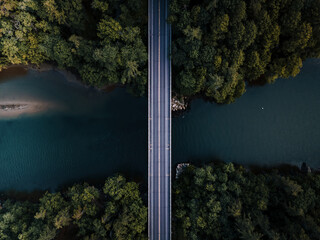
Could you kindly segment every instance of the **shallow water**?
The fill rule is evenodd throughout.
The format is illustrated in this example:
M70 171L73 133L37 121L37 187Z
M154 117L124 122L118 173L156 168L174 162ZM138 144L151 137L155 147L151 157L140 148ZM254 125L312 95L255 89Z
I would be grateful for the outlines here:
M53 189L60 185L82 179L95 178L103 178L119 171L132 176L143 174L147 171L147 130L146 126L147 106L145 99L132 97L122 89L117 89L107 95L92 89L87 89L76 84L67 82L60 73L54 71L39 73L31 71L27 76L8 81L0 85L0 99L26 99L51 101L58 105L63 105L63 110L53 111L33 116L22 116L16 119L0 120L0 189L14 188L20 190L28 190L49 188Z
M128 176L147 179L147 99L131 97L124 89L117 89L108 94L85 88L78 84L68 82L60 73L52 71L39 73L30 70L28 75L0 83L0 99L46 101L52 102L63 107L58 110L31 116L24 116L14 119L0 120L0 190L13 188L18 190L53 189L60 185L83 179L103 178L118 172L124 173ZM302 160L314 167L320 167L320 93L320 60L308 60L299 75L293 79L280 79L274 84L268 86L249 88L244 96L231 105L218 105L196 100L192 104L192 110L180 117L173 119L173 160L173 164L184 161L203 161L213 159L218 159L246 164L270 165L282 163L301 164Z

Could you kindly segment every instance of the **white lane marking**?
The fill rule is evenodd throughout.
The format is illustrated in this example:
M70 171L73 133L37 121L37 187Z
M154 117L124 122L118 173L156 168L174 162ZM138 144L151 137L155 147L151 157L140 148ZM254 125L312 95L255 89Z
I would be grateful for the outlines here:
M158 162L158 187L159 187L158 191L159 195L158 204L158 219L159 223L158 221L159 240L161 237L160 238L161 226L161 213L160 209L161 205L160 196L161 190L161 186L160 169L161 165L160 160L161 162L160 145L160 139L161 141L160 134L160 126L161 128L160 119L160 74L160 49L161 45L160 44L161 36L160 38L161 31L160 27L161 28L160 9L161 5L160 4L161 0L158 0L158 45L158 115L159 113L158 128L159 132L158 137Z
M169 206L167 206L167 199L165 199L165 204L164 208L171 208L171 193L170 189L171 183L170 173L171 159L171 151L169 151L169 156L166 152L162 163L161 158L162 154L160 150L161 148L161 124L164 119L165 122L164 130L169 130L171 133L171 67L169 66L169 72L167 68L163 69L165 75L163 80L168 80L165 76L169 75L169 87L168 87L170 99L169 100L169 118L167 116L168 107L166 103L168 99L167 92L165 92L165 114L163 117L161 114L161 95L160 97L161 89L161 66L160 62L161 56L161 25L160 4L159 0L158 1L158 14L159 12L158 20L159 18L158 27L159 25L158 34L158 54L158 66L159 67L155 67L156 63L150 61L150 67L149 90L148 99L150 104L151 100L153 104L150 105L150 129L150 137L149 135L150 140L154 145L154 136L155 132L153 131L157 128L153 121L158 121L158 150L156 147L150 154L150 177L155 177L150 179L150 183L153 182L149 187L153 190L150 198L150 204L156 203L157 198L155 197L155 193L158 193L158 202L159 206L158 213L159 211L158 220L159 220L158 225L158 234L151 236L151 239L156 236L160 239L163 234L166 239L166 234L168 229L161 233L161 227L163 227L161 221L161 217L164 215L161 215L161 195L166 193L161 191L161 184L167 187L169 181ZM160 175L161 173L161 166L164 165L167 169L169 167L169 173L165 173L165 176L169 177L169 180L165 177L164 181L162 184ZM153 50L155 45L151 44L156 36L152 30L151 32L150 43L150 55L155 53ZM158 75L158 103L154 102L154 94L156 90L156 85L157 75ZM158 177L156 178L154 174L156 162L154 161L158 156ZM154 106L158 106L158 117L154 117ZM171 135L169 132L169 139L165 138L164 140L166 143L168 139L170 144L168 147L171 145ZM159 188L157 192L155 190L156 183L156 179L158 179L158 184ZM152 18L152 27L157 24L153 16ZM167 157L169 157L169 165L168 167L166 163ZM158 74L152 74L154 71L158 68ZM168 222L168 216L165 214L165 221ZM152 228L155 218L150 221L153 223L150 227ZM153 215L150 208L150 217L154 216ZM153 14L156 11L152 5ZM170 231L171 233L171 224L169 223ZM164 47L168 47L166 42ZM169 216L170 220L171 218L171 212ZM157 229L153 228L151 232ZM164 148L167 148L165 143ZM151 88L151 81L153 86ZM169 119L169 126L167 124ZM169 64L172 62L169 60ZM172 37L169 35L170 39Z
M148 60L148 65L149 69L148 74L148 112L149 120L151 120L152 119L151 104L150 98L151 94L151 78L152 62L150 61L151 51L151 45L149 42ZM152 155L151 148L149 152L148 150L148 171L149 175L148 182L148 190L150 193L152 189L151 182L152 184L151 175L153 175L151 171L152 167L151 155ZM149 205L148 212L148 217L149 223L151 220L151 215L152 217L151 208L151 204L152 198L153 200L152 194L148 194L148 207ZM151 18L152 14L151 9L152 1L149 1L148 18L149 29L147 30L152 32L151 23ZM152 141L151 136L151 127L152 123L148 120L148 139L149 143ZM148 225L148 234L150 237L151 231L150 222ZM149 32L150 37L149 41L152 41L152 36L151 32Z
M171 104L172 98L172 82L171 63L171 36L172 38L171 31L171 24L170 26L167 22L169 29L169 40L168 53L169 53L167 57L169 58L169 82L169 119L170 117L169 126L169 145L171 149L172 143L172 134L171 136L172 126L171 116L172 112L171 110L172 106ZM170 148L169 157L169 190L170 188L169 197L169 221L169 228L170 236L169 238L171 239L171 216L172 212L171 203L171 179L171 150ZM167 5L165 6L168 6L168 2ZM169 47L170 45L170 49Z

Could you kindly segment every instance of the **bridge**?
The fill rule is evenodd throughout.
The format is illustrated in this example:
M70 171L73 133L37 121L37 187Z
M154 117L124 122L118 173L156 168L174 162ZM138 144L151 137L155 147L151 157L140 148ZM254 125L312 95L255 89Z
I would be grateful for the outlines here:
M148 62L149 66L148 81L148 173L148 235L150 240L167 240L171 239L171 62L170 57L171 31L171 27L166 21L168 14L168 0L149 0L148 19Z

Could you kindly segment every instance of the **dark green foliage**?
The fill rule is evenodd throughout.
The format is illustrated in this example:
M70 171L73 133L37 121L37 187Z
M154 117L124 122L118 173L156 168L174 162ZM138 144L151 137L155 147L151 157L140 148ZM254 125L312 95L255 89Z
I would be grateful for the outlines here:
M245 81L254 84L269 83L280 77L287 78L298 74L302 65L302 61L311 57L320 57L320 0L203 0L199 1L183 0L172 0L170 5L171 15L169 19L173 28L173 48L172 52L174 89L177 93L186 96L191 96L199 94L219 103L230 103L245 92Z
M111 178L106 181L103 191L105 193L108 200L105 211L101 221L104 223L109 232L114 233L114 239L135 239L142 238L141 233L145 230L147 222L147 209L142 202L137 184L133 182L126 182L122 176L118 176L117 178Z
M274 82L276 78L295 76L299 73L303 59L320 56L320 0L203 0L199 1L181 0L171 0L169 20L173 27L172 57L173 61L173 89L176 94L186 96L199 95L219 103L231 103L245 92L246 83L257 84ZM133 93L137 95L145 94L147 82L147 1L89 0L4 0L0 2L0 70L11 64L40 64L44 62L53 62L62 68L67 68L79 74L85 83L100 87L110 84L128 85Z
M86 84L100 87L110 84L125 84L130 86L132 92L142 96L145 92L147 79L147 50L146 46L147 8L146 1L130 1L126 3L122 1L104 1L96 0L92 1L72 0L30 0L26 1L10 0L0 1L0 70L11 64L40 64L47 61L54 62L61 68L67 68L78 73ZM144 16L138 19L139 15Z
M297 171L293 173L281 173L277 170L255 174L241 167L235 167L232 163L200 167L189 166L173 185L173 220L176 239L268 239L272 240L299 239L320 239L320 220L319 216L320 210L320 176L316 174L303 175Z
M202 167L189 166L173 183L172 197L173 221L173 239L180 239L262 239L279 240L294 239L298 240L305 239L315 240L320 239L320 174L303 175L298 171L261 170L257 173L249 171L241 166L235 167L232 163L226 164L221 163ZM8 200L0 204L0 239L46 240L57 239L100 239L146 239L147 219L147 209L142 200L138 184L134 182L127 182L121 175L106 179L103 187L97 188L88 184L76 184L62 192L52 193L45 193L38 202L21 202Z
M62 193L45 193L40 199L38 203L22 202L13 202L8 200L1 205L0 216L0 239L45 240L55 239L58 235L62 235L69 230L75 229L76 235L71 239L146 239L147 208L144 205L141 198L138 184L134 182L128 182L121 176L107 179L102 190L84 183L74 185L66 191Z

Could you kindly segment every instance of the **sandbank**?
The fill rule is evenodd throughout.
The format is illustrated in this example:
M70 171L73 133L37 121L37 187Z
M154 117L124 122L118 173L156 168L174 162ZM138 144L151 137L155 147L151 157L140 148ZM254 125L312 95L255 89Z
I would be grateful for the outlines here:
M23 115L31 115L49 110L50 109L55 108L54 104L48 102L36 101L4 101L0 100L0 119L7 118L14 118Z

